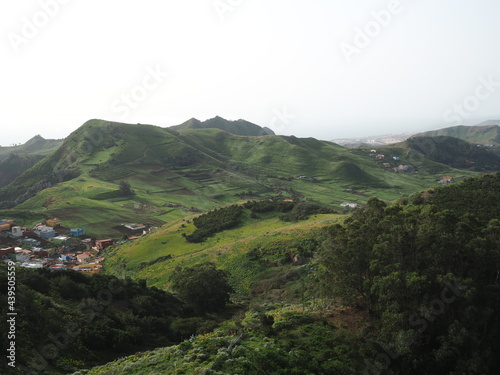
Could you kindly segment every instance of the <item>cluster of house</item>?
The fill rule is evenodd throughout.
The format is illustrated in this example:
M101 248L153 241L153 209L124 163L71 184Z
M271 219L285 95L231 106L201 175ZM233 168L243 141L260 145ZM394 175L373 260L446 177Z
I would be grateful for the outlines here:
M396 167L393 167L393 164L389 162L385 162L381 164L385 168L392 168L394 172L399 173L413 173L415 172L415 168L413 166L409 165L400 164ZM401 160L399 156L386 157L386 155L382 154L378 154L376 150L372 149L369 154L369 156L377 159L378 160L391 160L394 162L398 162Z
M0 232L3 238L8 238L2 242L9 242L9 247L0 248L0 259L6 261L14 261L24 268L42 268L46 267L53 270L59 270L72 269L76 271L96 271L102 268L100 262L104 259L99 255L103 249L115 244L114 240L110 239L97 240L90 238L85 238L85 230L81 228L71 228L67 234L61 235L56 229L61 225L60 219L52 219L36 225L31 229L14 225L13 220L0 220ZM139 225L134 225L133 229L143 228Z

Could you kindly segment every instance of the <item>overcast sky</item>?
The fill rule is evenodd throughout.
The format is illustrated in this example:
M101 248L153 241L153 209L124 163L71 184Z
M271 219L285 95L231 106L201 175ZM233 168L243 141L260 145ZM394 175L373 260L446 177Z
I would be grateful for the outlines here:
M133 123L147 123L162 126L176 125L192 117L202 120L219 115L228 119L244 119L271 128L280 134L327 139L417 131L500 118L500 2L496 0L387 0L24 0L0 2L0 107L1 145L22 143L38 133L46 138L64 138L89 119L95 118Z

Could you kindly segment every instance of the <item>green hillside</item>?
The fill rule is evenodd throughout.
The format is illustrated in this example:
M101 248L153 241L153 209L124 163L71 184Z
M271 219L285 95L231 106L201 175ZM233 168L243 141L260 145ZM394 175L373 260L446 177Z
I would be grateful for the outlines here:
M0 187L6 186L27 170L33 166L45 156L41 155L35 155L11 154L6 158L0 160Z
M344 219L334 215L317 215L293 224L278 220L280 205L273 211L260 203L258 217L246 216L239 227L222 231L202 244L188 244L181 234L194 231L191 219L161 229L137 241L123 245L107 252L106 272L144 278L152 285L172 286L164 281L180 269L210 261L230 273L233 305L240 307L240 311L212 330L193 327L196 333L181 344L135 354L73 375L150 374L285 374L358 374L365 373L410 374L497 374L500 364L496 354L500 348L498 318L499 302L498 275L500 244L498 234L499 212L490 201L498 201L500 173L424 192L393 204L387 204L375 198L371 199L365 208Z
M494 125L465 126L463 125L445 128L433 131L429 131L417 134L415 137L429 137L444 136L458 138L474 144L500 146L500 126L498 124Z
M197 212L205 212L215 207L248 199L294 199L317 202L335 207L346 201L364 205L370 195L387 200L392 200L436 185L443 175L452 174L456 180L474 175L471 171L459 170L451 166L433 161L424 154L414 159L414 153L403 155L402 162L412 165L416 173L397 173L370 155L369 151L347 149L329 142L291 136L241 136L218 129L162 128L150 125L137 125L91 120L70 135L57 150L20 175L11 183L0 190L1 216L13 218L22 225L31 225L46 218L59 217L66 226L85 227L88 233L97 236L121 237L122 233L116 228L122 224L136 222L158 226ZM131 185L134 194L124 195L119 192L119 185L124 181ZM231 122L243 132L248 128L245 122ZM401 151L396 148L392 148L393 155Z
M46 156L54 152L62 144L62 140L46 140L42 137L37 135L24 144L10 147L0 147L0 188L9 184L19 176Z
M222 269L231 270L233 274L233 286L240 291L249 291L252 283L258 280L262 267L252 268L246 255L254 249L258 249L262 253L269 251L265 261L282 264L292 264L294 255L299 255L301 241L312 239L314 235L312 231L343 219L343 215L335 214L312 215L309 219L297 222L285 221L278 219L284 214L277 212L270 212L251 215L250 210L244 210L241 223L234 228L222 231L200 243L189 243L185 237L196 229L192 217L182 219L162 227L145 237L124 244L107 252L105 266L106 272L120 277L130 276L147 280L148 285L163 288L168 288L170 275L175 268L189 266L208 261L217 263ZM248 262L248 270L243 269Z

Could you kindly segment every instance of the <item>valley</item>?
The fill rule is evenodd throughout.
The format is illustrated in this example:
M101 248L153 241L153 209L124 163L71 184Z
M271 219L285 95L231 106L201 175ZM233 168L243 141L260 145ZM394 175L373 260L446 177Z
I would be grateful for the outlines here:
M237 374L279 374L294 368L297 374L422 373L492 373L500 364L487 354L499 348L495 313L498 309L498 206L500 158L493 151L447 135L414 137L396 144L346 148L330 142L277 135L248 122L216 118L203 123L194 119L173 128L90 120L0 189L3 256L15 266L18 283L17 311L25 323L17 326L18 360L24 374ZM432 310L435 297L454 284L454 299L440 311ZM392 353L388 364L380 359ZM461 337L475 341L471 347Z

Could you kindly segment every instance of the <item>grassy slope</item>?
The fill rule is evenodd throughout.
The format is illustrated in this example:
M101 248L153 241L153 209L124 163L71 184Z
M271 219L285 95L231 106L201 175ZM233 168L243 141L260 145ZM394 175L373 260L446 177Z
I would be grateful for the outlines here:
M184 267L207 261L212 261L218 264L221 268L233 271L238 270L239 274L233 277L233 286L241 291L248 291L249 285L255 275L255 270L251 270L247 273L243 271L242 264L246 262L246 255L251 249L277 242L293 243L311 235L311 231L336 222L344 216L331 214L314 216L307 220L296 223L284 222L278 219L276 214L259 215L258 219L249 218L249 213L245 212L246 217L244 224L236 228L221 232L202 243L197 244L189 243L182 237L182 233L188 234L193 232L195 228L192 222L188 223L183 219L161 228L143 238L123 245L107 252L106 257L105 268L107 273L119 276L130 276L147 280L149 286L168 287L170 273L178 266ZM172 259L165 259L168 255Z

